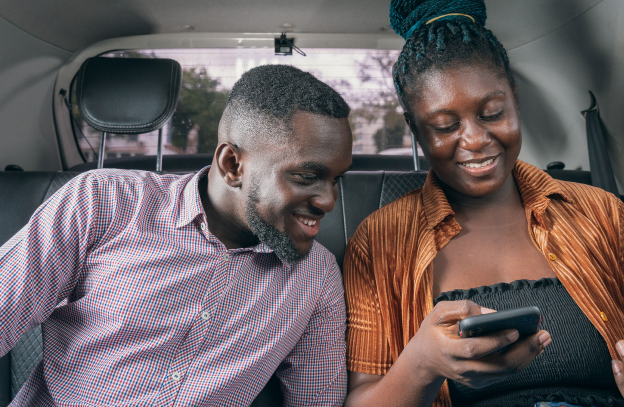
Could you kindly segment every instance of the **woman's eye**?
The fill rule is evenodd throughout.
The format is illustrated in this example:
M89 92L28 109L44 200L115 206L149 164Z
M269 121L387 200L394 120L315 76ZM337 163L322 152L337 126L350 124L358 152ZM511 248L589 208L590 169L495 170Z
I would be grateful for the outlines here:
M487 115L481 116L481 119L485 121L492 121L500 117L504 112L504 110L501 110L501 111L495 114L491 115Z
M454 131L459 127L459 123L454 123L453 125L441 127L433 126L435 131L441 133L450 133Z

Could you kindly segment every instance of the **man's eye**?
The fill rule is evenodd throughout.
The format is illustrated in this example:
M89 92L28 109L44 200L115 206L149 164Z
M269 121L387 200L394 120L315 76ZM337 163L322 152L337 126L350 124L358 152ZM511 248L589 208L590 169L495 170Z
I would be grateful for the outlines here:
M313 174L305 173L296 173L298 174L294 174L297 181L297 182L308 185L313 183L317 181L318 179L317 175Z
M336 176L333 181L334 186L335 185L339 183L340 179L344 177L344 175L339 175L341 176Z
M504 110L501 110L501 111L493 115L481 116L481 120L488 121L492 121L500 117L504 112Z

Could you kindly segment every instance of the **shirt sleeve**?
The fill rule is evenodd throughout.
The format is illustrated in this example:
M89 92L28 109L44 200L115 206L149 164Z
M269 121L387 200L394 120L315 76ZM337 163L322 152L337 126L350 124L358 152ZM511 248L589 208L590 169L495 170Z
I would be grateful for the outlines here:
M347 306L347 367L349 371L368 374L385 375L393 363L387 336L382 319L381 309L376 279L370 258L368 240L367 221L365 220L358 228L349 241L346 250L344 264L344 278Z
M23 228L0 248L0 355L6 354L15 344L21 335L43 322L60 302L68 296L78 280L83 261L95 236L91 225L95 223L97 190L91 183L88 175L80 175L69 182L36 210L27 225Z
M340 270L334 258L326 278L320 300L310 319L307 327L301 338L287 357L281 364L276 373L282 384L282 390L284 394L284 406L342 406L346 397L347 379L345 360L346 345L345 341L346 315L344 299L344 292Z

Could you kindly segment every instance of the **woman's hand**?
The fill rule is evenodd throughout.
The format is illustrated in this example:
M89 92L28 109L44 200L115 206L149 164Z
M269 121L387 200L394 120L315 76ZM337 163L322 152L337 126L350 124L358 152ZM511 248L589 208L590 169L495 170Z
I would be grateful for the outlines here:
M473 338L459 338L458 333L458 322L470 316L493 312L470 301L444 302L438 304L423 322L417 333L405 349L414 354L413 358L421 359L420 367L424 363L432 381L442 377L448 378L474 388L485 387L520 372L534 360L551 341L550 334L544 330L521 340L517 330L513 329ZM510 344L512 345L504 352L495 352Z
M523 370L551 342L550 335L545 331L541 331L527 338L518 341L518 330L509 330L475 338L459 338L458 333L458 322L467 317L495 311L483 308L470 301L458 301L454 302L440 302L424 320L416 334L410 341L386 375L369 375L351 372L349 391L345 406L349 407L388 406L404 407L431 406L444 380L448 378L475 388L483 387L504 379ZM508 345L512 345L504 352L495 352Z
M616 345L616 349L619 355L620 360L612 360L612 367L616 383L619 389L620 393L624 396L624 362L623 364L624 358L624 340L619 340Z

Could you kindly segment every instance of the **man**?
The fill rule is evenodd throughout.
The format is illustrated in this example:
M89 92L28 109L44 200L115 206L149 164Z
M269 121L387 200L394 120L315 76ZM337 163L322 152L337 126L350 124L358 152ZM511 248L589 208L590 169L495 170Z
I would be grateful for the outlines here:
M337 195L336 180L351 165L351 134L347 118L350 108L334 90L311 75L292 67L276 65L258 67L246 73L234 86L219 127L219 142L212 165L188 177L135 171L99 170L77 176L37 210L27 225L0 249L0 353L6 354L22 334L41 322L45 356L13 401L14 406L179 406L249 406L275 370L281 381L286 405L342 405L346 391L344 298L340 272L333 256L314 240L322 216L333 209Z

